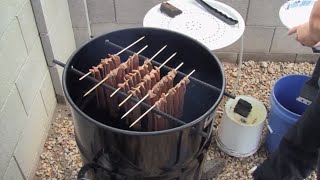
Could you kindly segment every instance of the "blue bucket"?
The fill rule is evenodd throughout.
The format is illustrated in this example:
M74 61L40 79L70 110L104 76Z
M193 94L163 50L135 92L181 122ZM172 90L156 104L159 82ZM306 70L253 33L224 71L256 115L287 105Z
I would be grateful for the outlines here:
M276 150L283 136L292 125L297 122L300 116L306 111L307 105L299 102L295 99L300 96L300 92L305 82L311 77L304 75L287 75L277 80L272 89L270 100L270 107L271 107L268 120L269 125L273 132L268 131L266 139L266 147L271 154L275 149Z

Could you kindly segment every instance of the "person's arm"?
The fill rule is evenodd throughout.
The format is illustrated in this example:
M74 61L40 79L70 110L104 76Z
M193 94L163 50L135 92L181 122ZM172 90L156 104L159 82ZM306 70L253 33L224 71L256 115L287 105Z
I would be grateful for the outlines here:
M310 34L315 41L319 42L320 40L320 1L316 1L313 7L311 14L310 13L309 24Z
M303 45L311 47L318 43L320 40L320 2L318 1L316 1L313 7L312 11L310 15L309 22L306 23L295 27L290 29L288 33L290 35L296 33L296 40L303 44Z
M266 160L261 164L253 174L254 180L280 180L303 179L307 177L316 167L320 145L320 94L319 92L316 98L311 105L307 108L306 112L302 115L296 124L291 127L282 139L278 149Z

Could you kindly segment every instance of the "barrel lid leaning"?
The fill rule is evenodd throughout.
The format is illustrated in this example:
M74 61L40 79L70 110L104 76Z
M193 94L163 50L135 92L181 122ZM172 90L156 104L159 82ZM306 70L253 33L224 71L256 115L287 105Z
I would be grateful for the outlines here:
M263 103L252 97L248 96L238 96L234 99L229 99L226 104L225 107L225 112L231 120L235 122L244 126L255 126L261 123L263 123L267 116L267 111ZM246 101L252 105L252 107L251 111L247 117L242 116L235 112L234 111L235 108L237 104L240 99L242 99Z

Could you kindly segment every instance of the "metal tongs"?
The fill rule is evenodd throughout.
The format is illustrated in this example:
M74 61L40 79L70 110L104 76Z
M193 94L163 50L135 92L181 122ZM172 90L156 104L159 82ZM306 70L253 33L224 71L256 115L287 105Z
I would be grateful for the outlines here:
M228 16L222 12L206 3L205 1L201 0L196 0L196 2L200 4L203 7L210 13L222 21L229 25L234 25L238 24L238 20L234 19L233 18Z

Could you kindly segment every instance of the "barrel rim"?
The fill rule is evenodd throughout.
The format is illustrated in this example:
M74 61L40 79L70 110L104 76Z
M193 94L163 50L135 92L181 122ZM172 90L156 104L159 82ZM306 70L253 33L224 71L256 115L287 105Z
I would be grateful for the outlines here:
M225 89L226 83L225 78L225 74L224 69L222 64L219 60L206 46L202 44L198 41L190 37L180 33L168 30L158 28L144 27L137 27L135 28L128 28L114 31L97 36L93 38L74 51L67 61L63 71L62 80L63 90L66 98L69 103L76 112L83 116L87 120L100 127L117 133L127 134L128 135L143 136L158 135L171 133L189 128L197 124L201 121L204 121L206 117L213 113L218 106L222 99ZM125 130L109 126L99 122L95 120L79 109L77 105L73 101L68 91L68 86L66 83L68 69L71 67L71 63L74 58L74 56L78 54L84 47L88 45L92 42L110 33L119 32L129 30L142 30L140 29L163 31L168 33L172 33L177 35L188 39L196 43L199 47L203 48L211 54L216 61L220 69L222 77L222 84L221 91L216 101L213 106L209 109L201 116L187 124L183 125L173 128L159 131L143 132Z

